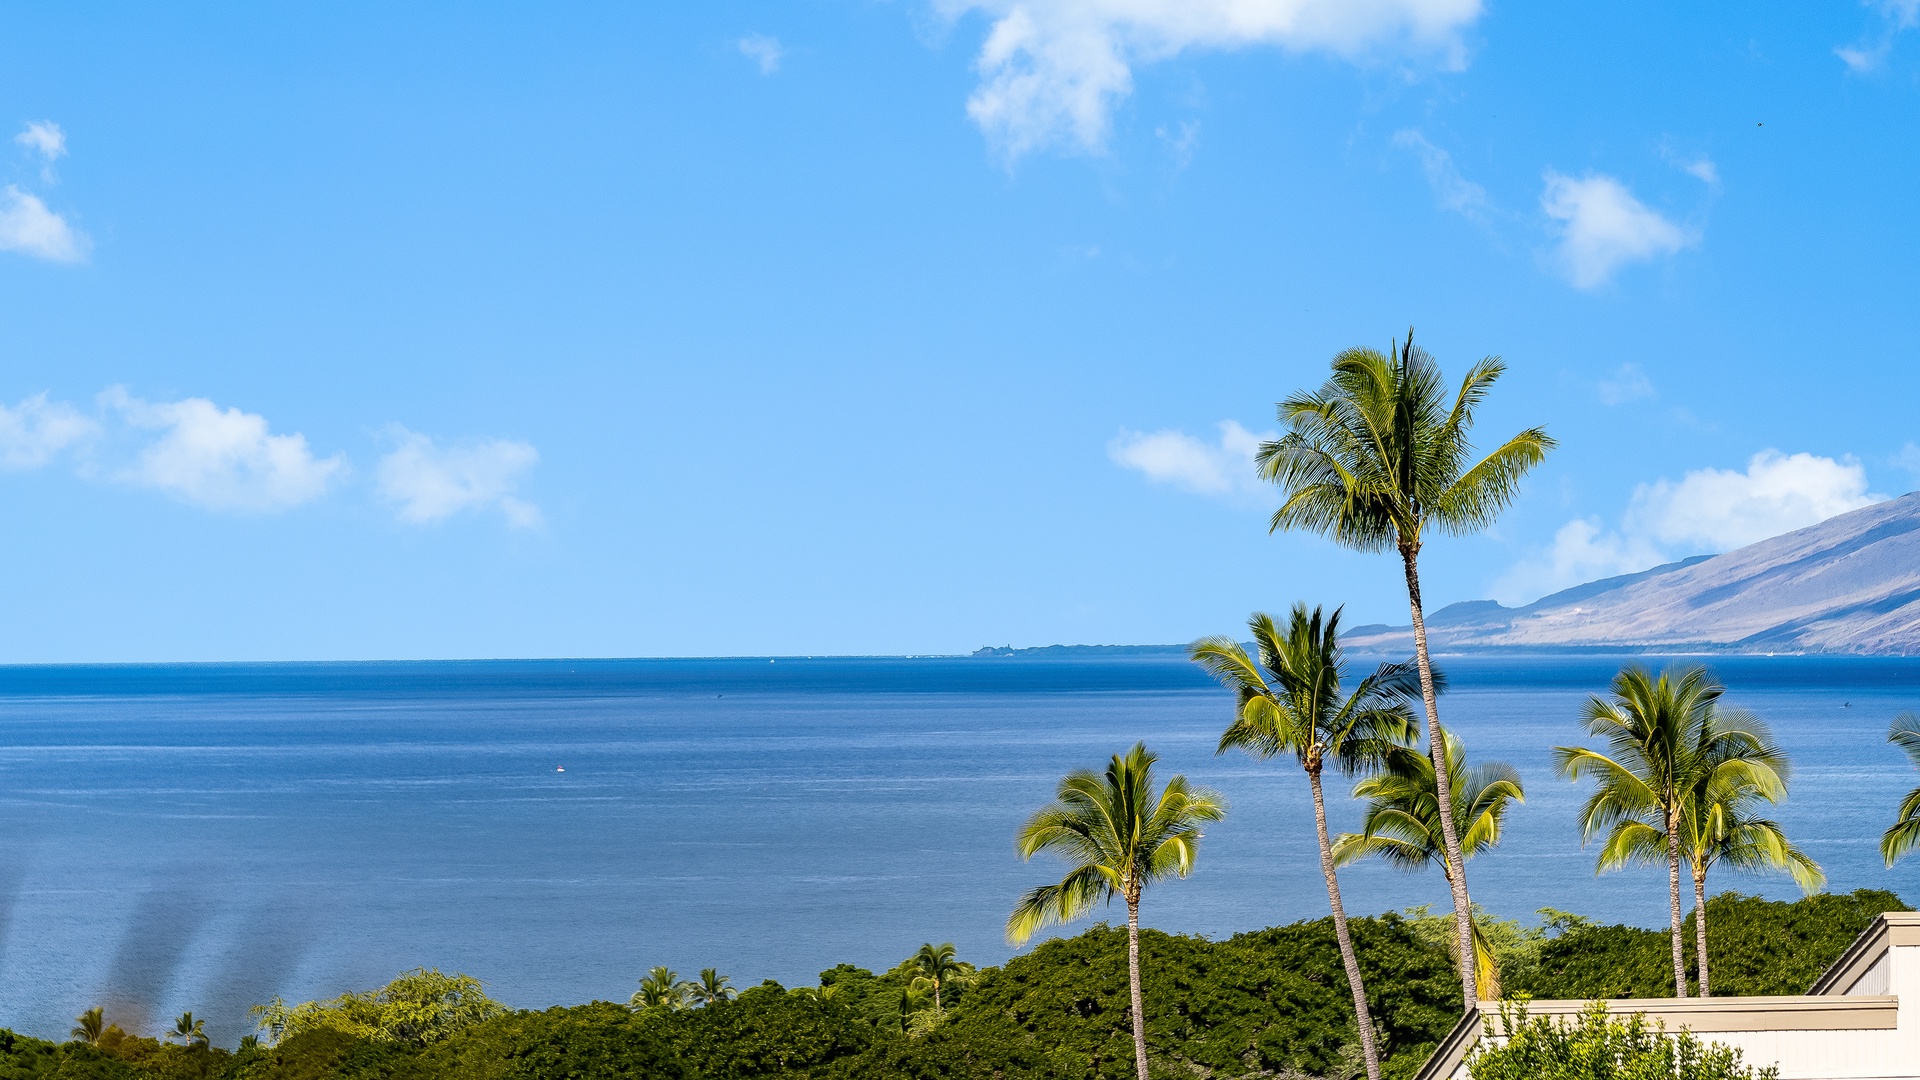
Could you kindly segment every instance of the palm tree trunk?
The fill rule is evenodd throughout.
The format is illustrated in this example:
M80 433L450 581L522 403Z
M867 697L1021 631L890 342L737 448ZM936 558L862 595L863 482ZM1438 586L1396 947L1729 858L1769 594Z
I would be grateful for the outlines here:
M1464 872L1464 862L1454 821L1450 779L1446 768L1444 740L1438 717L1417 567L1417 546L1402 545L1401 549L1410 604L1418 668L1427 723L1430 757L1434 763L1437 806L1455 915L1458 965L1465 1011L1470 1014L1477 1009L1478 993L1475 983L1472 938L1471 903Z
M1707 931L1707 914L1704 887L1704 872L1697 871L1693 874L1696 905L1694 910L1696 922L1696 954L1698 977L1698 995L1703 998L1710 995Z
M1380 1070L1374 1034L1361 974L1352 942L1331 854L1331 842L1326 820L1320 775L1318 771L1309 770L1320 852L1320 861L1328 892L1337 939L1355 1007L1357 1027L1367 1072L1368 1080L1380 1080Z
M1149 1080L1145 1030L1144 1005L1139 957L1138 930L1139 893L1131 888L1126 896L1128 907L1128 953L1133 1035L1138 1080Z
M1671 937L1672 960L1676 979L1676 998L1688 998L1686 971L1683 946L1684 938L1680 885L1680 859L1677 832L1677 813L1669 809L1667 816L1667 830L1669 854Z

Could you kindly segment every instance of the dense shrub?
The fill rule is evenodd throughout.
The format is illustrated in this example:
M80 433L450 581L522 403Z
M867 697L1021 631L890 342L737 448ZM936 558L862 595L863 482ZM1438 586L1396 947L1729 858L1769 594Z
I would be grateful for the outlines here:
M1709 957L1714 993L1725 996L1802 994L1881 911L1908 909L1892 892L1863 889L1847 895L1821 894L1788 903L1725 892L1708 902ZM1674 985L1669 932L1616 925L1579 927L1543 944L1536 960L1506 975L1507 992L1542 999L1589 999L1672 996ZM1694 966L1694 923L1689 915L1685 930L1688 968Z
M518 1013L484 1022L407 1060L395 1069L395 1080L423 1080L458 1077L462 1080L618 1080L629 1077L650 1080L688 1080L689 1070L662 1039L647 1029L647 1021L624 1006L601 1002L582 1006Z
M1523 1006L1504 1010L1497 1023L1511 1035L1503 1044L1477 1053L1468 1062L1471 1080L1774 1080L1776 1069L1757 1070L1743 1063L1739 1050L1701 1040L1686 1028L1671 1034L1662 1027L1648 1025L1642 1015L1610 1018L1604 1005L1597 1002L1572 1022L1527 1016Z

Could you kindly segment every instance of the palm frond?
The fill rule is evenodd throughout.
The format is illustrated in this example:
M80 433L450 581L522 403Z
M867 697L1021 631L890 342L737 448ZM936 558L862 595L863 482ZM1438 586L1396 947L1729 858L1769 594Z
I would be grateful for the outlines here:
M1620 821L1612 828L1597 860L1597 873L1617 870L1628 866L1664 860L1668 854L1666 832L1643 820L1629 819Z
M1916 768L1920 768L1920 713L1907 712L1897 716L1890 726L1888 741L1899 747L1909 758Z
M1023 944L1041 929L1073 921L1083 916L1100 902L1110 899L1116 892L1103 867L1083 866L1072 871L1059 882L1034 888L1023 895L1008 920L1005 932L1008 942L1017 946Z

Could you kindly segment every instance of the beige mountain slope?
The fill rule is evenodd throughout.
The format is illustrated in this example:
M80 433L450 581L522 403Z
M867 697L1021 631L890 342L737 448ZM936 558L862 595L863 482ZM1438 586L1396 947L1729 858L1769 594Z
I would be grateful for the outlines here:
M1824 522L1716 556L1705 556L1563 591L1521 608L1505 608L1489 600L1456 604L1431 614L1428 631L1435 648L1698 648L1742 652L1817 652L1863 654L1920 654L1920 492L1837 516ZM1400 650L1410 646L1410 627L1357 626L1347 640L1350 647Z

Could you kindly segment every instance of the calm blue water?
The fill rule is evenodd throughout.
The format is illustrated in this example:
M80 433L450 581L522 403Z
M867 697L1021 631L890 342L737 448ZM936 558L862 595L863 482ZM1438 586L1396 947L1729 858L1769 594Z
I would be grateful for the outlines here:
M1305 784L1297 769L1212 754L1230 700L1180 660L785 659L0 668L0 1025L61 1037L82 1008L105 1002L111 1019L150 1025L192 1008L228 1046L246 1029L245 1008L279 994L296 1000L376 985L414 965L470 972L518 1007L626 997L647 966L718 967L743 986L768 977L795 984L842 960L884 969L927 941L951 940L975 963L1003 961L1002 921L1013 897L1054 870L1013 856L1011 834L1062 774L1144 738L1172 767L1226 793L1234 812L1210 831L1196 875L1148 897L1149 924L1214 936L1325 913ZM1605 684L1619 658L1452 659L1442 719L1465 734L1472 757L1512 761L1529 788L1503 848L1471 865L1475 896L1500 913L1525 916L1544 904L1651 926L1664 922L1664 875L1653 870L1596 878L1572 826L1581 793L1552 775L1548 747L1576 738L1579 701ZM1843 889L1878 885L1920 899L1920 861L1886 872L1874 844L1914 776L1882 737L1893 714L1920 707L1920 660L1750 659L1717 661L1736 702L1771 720L1799 766L1792 801L1778 816ZM1343 873L1349 906L1360 912L1447 901L1440 880L1365 867ZM1785 880L1725 878L1720 886L1790 896ZM1354 823L1352 804L1335 800L1336 826Z

